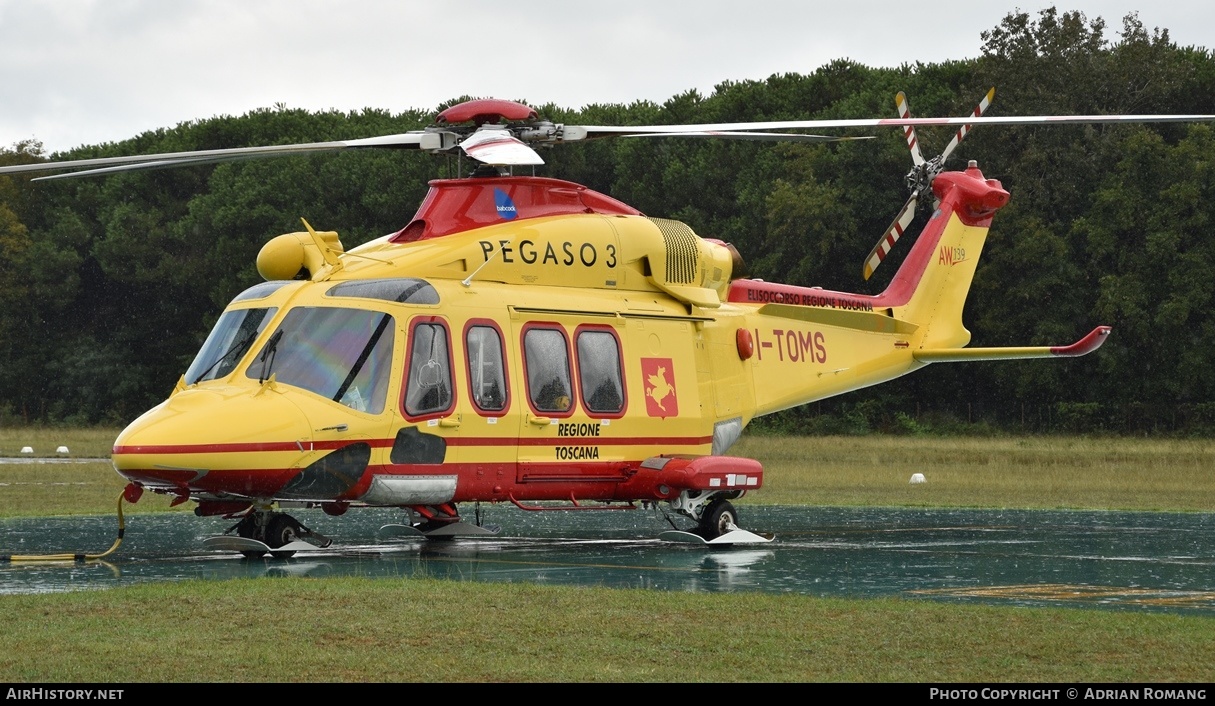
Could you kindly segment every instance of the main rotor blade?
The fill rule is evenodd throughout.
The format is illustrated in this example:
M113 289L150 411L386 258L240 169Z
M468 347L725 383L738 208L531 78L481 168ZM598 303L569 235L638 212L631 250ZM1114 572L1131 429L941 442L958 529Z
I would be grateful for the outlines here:
M227 158L212 158L161 160L122 165L47 175L34 178L30 181L46 181L100 175L114 173L192 165L217 163L223 161L235 161L240 158L229 157Z
M942 165L952 152L960 143L973 126L968 123L959 128L950 142L942 153L941 158ZM972 115L977 118L981 116L990 105L996 89L992 87L974 110Z
M755 141L787 141L821 143L857 140L874 139L874 136L830 136L794 133L750 132L738 131L689 131L685 132L667 132L628 134L622 136L631 138L646 137L698 137L731 139Z
M1215 122L1215 115L1079 115L1075 116L1011 116L989 117L911 118L778 121L705 124L630 126L566 126L566 130L576 134L564 137L566 141L579 139L581 131L585 131L588 138L657 133L753 131L764 130L856 128L877 127L1008 125L1134 123Z
M262 146L127 156L37 163L4 167L0 167L0 174L8 174L39 171L54 171L83 168L113 168L106 171L122 171L121 165L131 165L128 169L158 168L250 158L305 154L365 148L379 148L426 149L440 146L442 133L420 131L408 133L350 140L273 146Z
M483 129L475 132L460 143L461 149L470 157L487 165L495 166L543 165L544 161L533 149L503 129Z
M904 127L904 132L914 165L919 166L925 162L919 145L914 125L908 125ZM896 96L896 107L899 117L903 119L907 119L911 117L908 101L904 92L900 91Z
M910 197L887 230L866 258L863 268L863 276L865 280L869 279L914 218L916 209L919 192L917 191L912 193Z

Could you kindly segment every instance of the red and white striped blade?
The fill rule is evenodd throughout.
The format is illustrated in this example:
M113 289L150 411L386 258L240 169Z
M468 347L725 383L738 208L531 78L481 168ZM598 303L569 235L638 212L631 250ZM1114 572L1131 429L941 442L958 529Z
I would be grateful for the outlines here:
M882 237L870 252L865 261L863 268L863 276L865 280L869 279L888 254L914 218L916 211L918 192L913 193Z
M972 124L965 124L959 128L952 139L943 152L941 162L943 163L965 137L972 127ZM974 110L972 116L976 118L981 117L986 110L990 105L996 89L992 87Z
M482 129L473 133L460 144L461 149L470 157L487 165L494 166L541 165L545 162L533 149L504 130L498 129Z
M904 128L904 133L913 162L917 166L925 163L918 141L914 125L906 125ZM905 93L901 91L896 95L896 107L900 119L905 119L911 118L909 106Z

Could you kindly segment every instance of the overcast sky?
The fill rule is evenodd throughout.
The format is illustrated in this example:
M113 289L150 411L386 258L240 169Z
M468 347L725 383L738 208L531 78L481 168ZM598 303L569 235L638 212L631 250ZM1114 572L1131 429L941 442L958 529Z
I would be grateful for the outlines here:
M578 108L592 103L660 102L694 87L706 95L723 80L763 79L778 73L809 73L835 59L848 58L873 67L978 57L982 31L993 28L1014 8L1033 14L1050 5L1106 19L1108 37L1115 38L1123 16L1136 10L1145 28L1167 28L1177 44L1215 48L1215 3L1195 1L1074 0L1070 2L910 2L906 0L852 0L847 2L614 0L545 2L370 0L0 0L0 146L36 137L49 152L132 137L143 131L222 114L235 115L280 103L305 109L433 109L444 100L467 94Z

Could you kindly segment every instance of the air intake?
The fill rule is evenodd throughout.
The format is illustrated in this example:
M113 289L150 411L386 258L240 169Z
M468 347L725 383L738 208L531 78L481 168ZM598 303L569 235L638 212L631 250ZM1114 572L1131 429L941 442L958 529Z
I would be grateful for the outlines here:
M693 284L696 278L697 264L697 237L690 227L682 222L668 219L649 218L662 232L666 255L666 282L672 284Z

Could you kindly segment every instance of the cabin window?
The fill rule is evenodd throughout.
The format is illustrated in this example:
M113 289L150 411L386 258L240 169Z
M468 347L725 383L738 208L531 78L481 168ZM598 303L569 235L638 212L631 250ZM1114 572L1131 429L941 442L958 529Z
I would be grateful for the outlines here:
M277 331L271 336L247 371L247 377L263 381L273 375L278 383L304 389L361 412L377 414L383 411L389 382L394 330L392 316L382 312L340 308L298 307L288 311Z
M413 326L410 335L409 373L404 405L407 416L417 417L444 412L451 408L453 401L453 384L449 350L449 339L446 326L440 321L417 321Z
M601 329L582 329L576 335L580 394L587 412L596 415L617 415L623 412L625 403L619 343L613 331Z
M235 369L277 310L273 308L253 308L226 311L222 314L186 373L185 379L188 384L225 377Z
M570 365L567 341L564 331L550 328L528 328L524 334L524 360L530 401L535 411L551 413L567 413L572 410L573 404Z
M487 412L500 412L506 409L508 397L501 335L495 327L487 325L472 325L467 328L465 346L468 365L470 396L474 404L479 410Z

